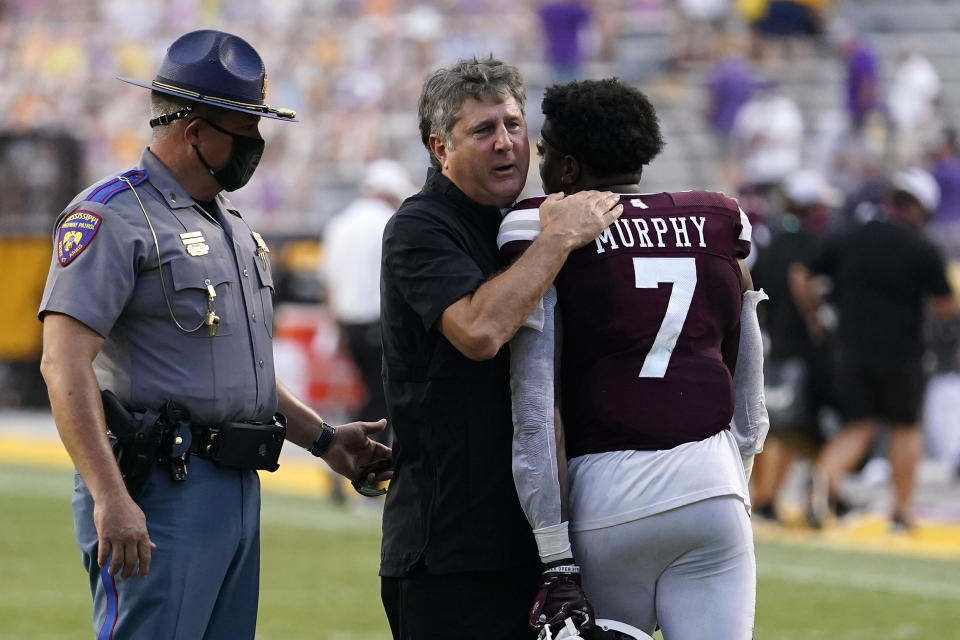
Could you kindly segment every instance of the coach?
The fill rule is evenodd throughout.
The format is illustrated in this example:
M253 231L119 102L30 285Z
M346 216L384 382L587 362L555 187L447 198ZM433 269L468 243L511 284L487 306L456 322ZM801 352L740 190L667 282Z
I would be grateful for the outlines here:
M262 58L244 39L221 31L201 30L182 35L169 47L153 82L125 80L151 90L152 140L136 168L97 183L80 193L60 215L54 235L54 253L39 313L44 325L42 369L59 434L77 469L73 499L75 529L94 603L93 628L98 638L252 639L255 635L260 569L259 524L260 488L257 470L275 470L282 436L320 456L336 471L354 480L363 479L366 466L389 458L389 449L367 438L385 427L384 422L330 426L276 381L272 356L273 284L267 245L220 192L240 189L254 173L265 146L259 131L260 118L293 120L294 112L265 104L266 75Z
M540 566L536 547L516 494L511 473L511 422L508 353L503 347L535 306L571 251L594 238L623 211L614 195L590 191L569 197L551 196L539 210L544 231L517 262L501 274L496 239L503 209L514 202L525 184L529 162L529 140L524 115L525 94L518 69L491 58L464 60L433 73L425 80L419 101L420 132L432 164L421 192L405 201L384 230L381 297L385 385L389 417L397 435L394 450L395 475L385 504L381 561L382 597L394 638L528 639L528 609L538 585Z

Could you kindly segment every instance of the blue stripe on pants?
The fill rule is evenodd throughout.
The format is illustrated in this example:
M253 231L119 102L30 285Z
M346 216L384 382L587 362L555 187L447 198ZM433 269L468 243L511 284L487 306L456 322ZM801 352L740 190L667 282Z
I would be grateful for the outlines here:
M114 629L118 619L118 596L116 588L114 576L110 575L108 571L110 564L110 558L109 556L106 565L100 569L100 575L103 585L104 592L106 595L106 611L103 623L97 636L97 640L111 640Z

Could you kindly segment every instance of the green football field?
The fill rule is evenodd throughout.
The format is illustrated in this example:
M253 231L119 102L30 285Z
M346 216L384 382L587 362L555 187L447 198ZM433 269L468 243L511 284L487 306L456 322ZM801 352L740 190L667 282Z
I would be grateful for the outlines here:
M759 640L857 640L960 639L960 559L865 553L769 540L766 535L757 545L759 581L755 638ZM379 517L372 511L353 508L341 509L322 499L266 492L263 510L263 563L258 638L269 640L387 640L389 636L380 604L377 576ZM73 479L70 471L0 465L0 640L91 639L89 595L73 539L69 500Z

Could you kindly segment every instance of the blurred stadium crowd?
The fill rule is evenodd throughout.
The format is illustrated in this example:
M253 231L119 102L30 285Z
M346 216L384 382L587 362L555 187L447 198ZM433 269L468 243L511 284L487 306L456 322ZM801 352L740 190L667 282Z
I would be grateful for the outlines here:
M648 92L662 118L666 149L643 178L649 191L712 187L737 196L754 221L758 250L796 223L786 210L797 197L821 199L832 208L828 230L859 224L877 215L892 172L903 167L924 167L937 179L941 196L930 220L930 235L950 259L960 259L960 159L954 127L960 125L960 7L946 0L603 0L586 1L484 0L167 0L132 4L118 0L7 0L0 3L0 128L4 135L56 130L77 141L80 155L79 185L133 164L149 138L143 94L114 80L114 76L151 78L164 45L191 28L226 29L256 44L271 72L266 100L298 109L299 125L263 128L267 156L250 185L231 196L254 226L278 243L294 238L319 246L325 224L356 197L367 167L376 159L393 158L419 185L427 165L416 122L416 99L425 74L460 57L491 54L518 66L526 77L531 137L539 133L541 92L551 82L616 75ZM278 254L279 268L293 274L278 294L303 303L323 299L315 260L322 252ZM322 323L296 340L312 353L303 367L336 359L335 323L311 316L293 323ZM317 401L360 403L357 392L333 384L344 368L324 366L326 378L311 392ZM939 447L954 465L960 455L960 425L941 419ZM804 193L788 194L783 185L800 171L817 174ZM956 357L942 358L930 360L929 374L956 375ZM0 202L1 218L38 215ZM2 163L40 170L31 160L7 155ZM525 193L538 192L540 179L532 172ZM61 206L41 214L51 223ZM950 265L954 287L960 284L955 263ZM7 223L2 233L17 234Z

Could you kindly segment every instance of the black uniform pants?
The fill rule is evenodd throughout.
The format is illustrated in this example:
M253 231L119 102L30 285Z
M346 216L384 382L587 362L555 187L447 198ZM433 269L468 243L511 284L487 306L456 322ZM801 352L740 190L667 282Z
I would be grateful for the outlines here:
M404 577L381 577L381 595L394 640L532 640L536 635L529 626L529 612L539 587L539 571L527 569L518 569L504 572L477 572L435 575L422 573Z

